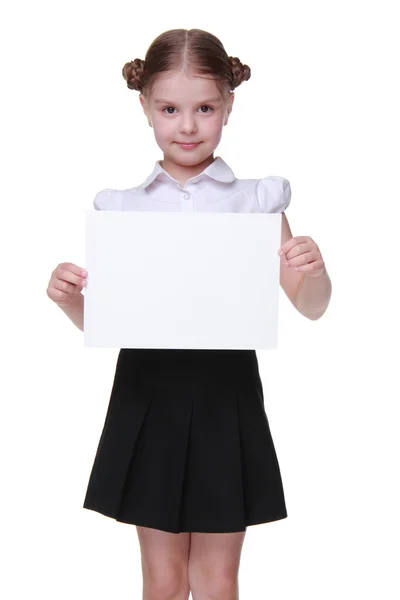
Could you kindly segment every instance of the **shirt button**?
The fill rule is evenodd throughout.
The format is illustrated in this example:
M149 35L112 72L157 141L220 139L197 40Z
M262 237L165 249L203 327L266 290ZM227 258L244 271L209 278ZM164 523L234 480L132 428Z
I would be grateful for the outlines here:
M190 194L186 193L185 193L183 197L185 198L183 199L189 199L190 198Z

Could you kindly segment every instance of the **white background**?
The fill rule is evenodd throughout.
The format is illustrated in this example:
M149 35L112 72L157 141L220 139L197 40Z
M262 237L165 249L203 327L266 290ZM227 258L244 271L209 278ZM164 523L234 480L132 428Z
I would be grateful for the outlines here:
M398 599L400 587L395 571L399 562L398 307L398 250L399 156L398 23L395 18L395 2L325 1L220 3L154 2L19 2L2 9L1 65L2 71L2 273L1 480L2 596L10 600L36 596L42 599L141 598L140 552L135 528L82 508L87 482L105 417L118 350L83 348L83 335L46 295L48 280L57 264L67 260L84 267L84 210L91 208L95 193L106 187L122 189L142 183L161 154L139 104L138 93L128 89L121 73L124 63L144 55L150 43L161 31L178 27L206 29L220 37L228 53L252 67L252 77L237 88L234 109L216 154L223 157L239 178L282 175L291 181L292 201L286 212L294 236L309 235L318 243L333 283L332 303L320 321L310 321L295 310L281 289L279 350L258 352L267 412L280 463L288 508L288 519L248 528L241 558L240 591L241 599Z

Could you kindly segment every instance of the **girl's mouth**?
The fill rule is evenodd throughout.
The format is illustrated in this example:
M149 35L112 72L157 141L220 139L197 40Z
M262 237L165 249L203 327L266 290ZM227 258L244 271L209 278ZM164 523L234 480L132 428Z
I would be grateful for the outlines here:
M175 142L183 149L188 150L196 148L202 142L196 143L183 143Z

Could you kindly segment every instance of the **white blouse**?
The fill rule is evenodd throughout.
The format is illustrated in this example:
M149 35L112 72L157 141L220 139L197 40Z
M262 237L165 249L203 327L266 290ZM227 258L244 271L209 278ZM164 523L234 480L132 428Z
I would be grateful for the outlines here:
M231 169L221 157L216 157L214 161L198 175L187 180L184 187L180 186L179 182L166 172L160 164L161 160L156 161L153 171L142 184L128 189L120 190L108 188L102 190L97 193L93 202L95 210L115 210L122 211L134 210L141 211L206 212L269 213L282 213L289 204L291 196L291 190L289 181L283 177L271 175L260 179L237 179Z

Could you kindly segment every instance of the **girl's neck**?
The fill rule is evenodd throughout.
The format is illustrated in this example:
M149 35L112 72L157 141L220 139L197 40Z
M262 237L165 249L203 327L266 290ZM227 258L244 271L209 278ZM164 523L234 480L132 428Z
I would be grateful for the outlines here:
M175 179L180 183L181 187L183 187L187 180L191 178L196 176L205 170L208 166L215 161L212 153L207 159L198 164L188 166L179 164L173 161L164 155L163 159L160 163L164 170L166 171Z

